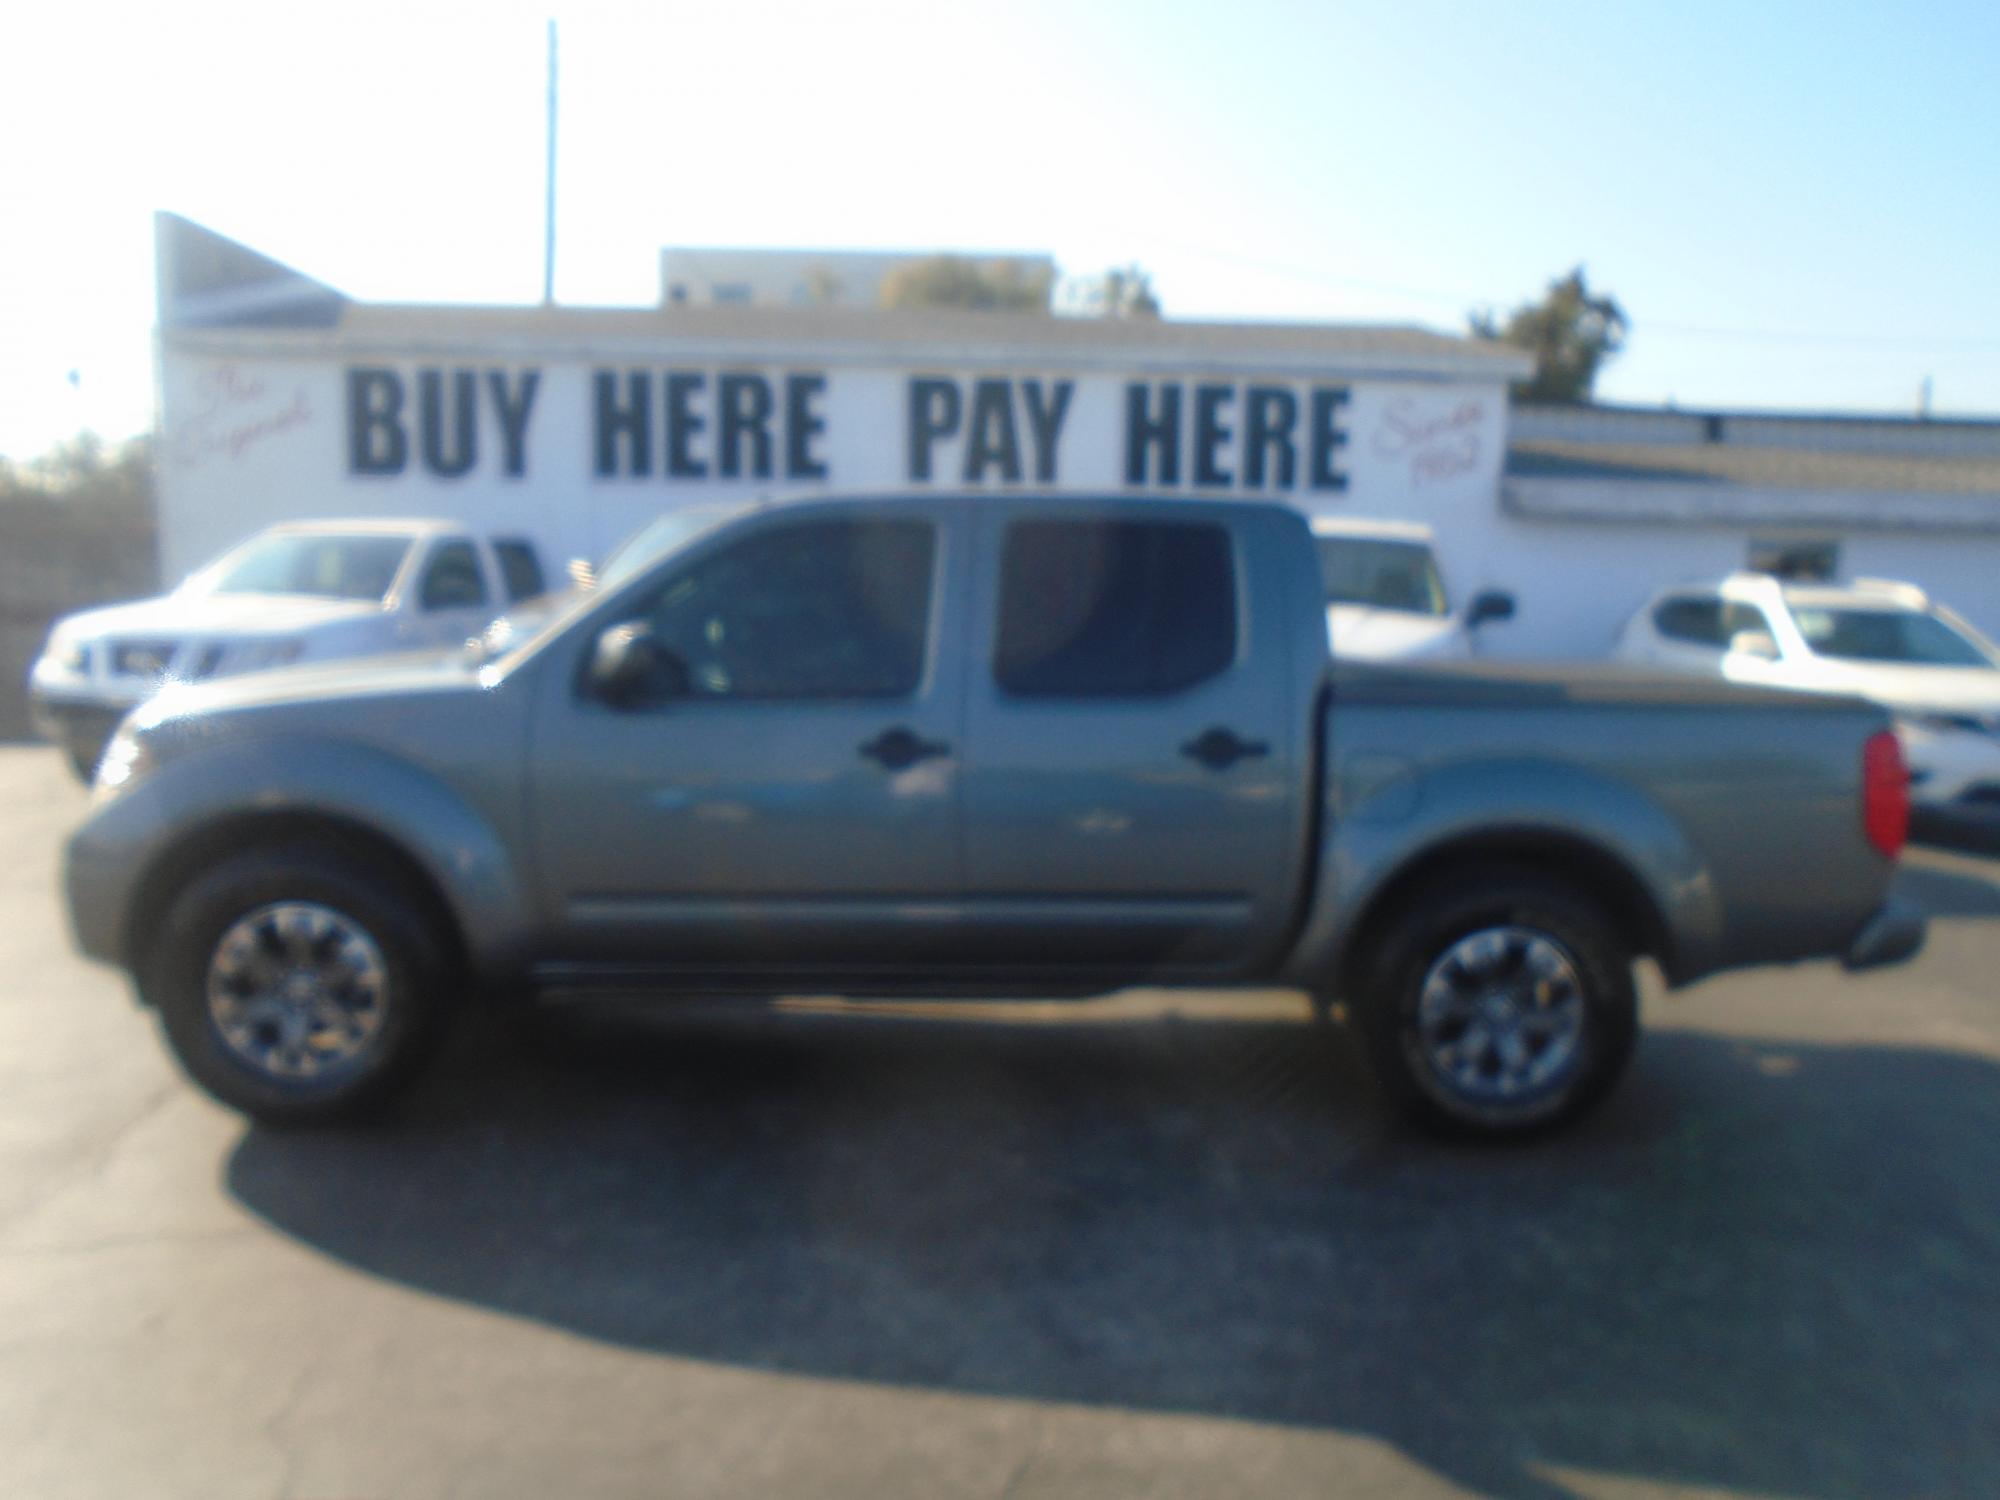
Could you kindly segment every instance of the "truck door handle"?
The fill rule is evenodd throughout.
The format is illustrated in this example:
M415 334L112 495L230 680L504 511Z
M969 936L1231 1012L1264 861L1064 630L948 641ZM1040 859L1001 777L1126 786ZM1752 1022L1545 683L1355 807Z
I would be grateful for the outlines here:
M1264 757L1270 753L1267 742L1241 739L1227 728L1216 725L1181 747L1182 754L1199 762L1211 770L1223 771L1240 759Z
M860 745L859 752L862 756L874 759L891 771L901 771L923 760L948 755L950 747L942 742L926 741L907 727L899 726L884 731L875 738Z

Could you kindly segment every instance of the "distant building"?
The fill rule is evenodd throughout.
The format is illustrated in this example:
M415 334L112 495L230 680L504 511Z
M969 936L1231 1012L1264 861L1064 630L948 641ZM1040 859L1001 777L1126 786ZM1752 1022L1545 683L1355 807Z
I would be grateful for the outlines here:
M1569 582L1536 604L1549 632L1590 646L1656 587L1749 568L1822 578L1884 577L1915 582L1990 632L2000 636L2000 421L1875 415L1516 405L1510 413L1510 442L1499 494L1499 512L1515 535L1533 538L1546 567Z
M761 249L717 249L669 247L661 252L662 306L833 307L871 309L881 307L884 282L898 269L933 258L935 252L813 251ZM994 253L963 256L989 273L1013 267L1025 276L1053 283L1056 269L1053 258L1039 254L1015 255Z

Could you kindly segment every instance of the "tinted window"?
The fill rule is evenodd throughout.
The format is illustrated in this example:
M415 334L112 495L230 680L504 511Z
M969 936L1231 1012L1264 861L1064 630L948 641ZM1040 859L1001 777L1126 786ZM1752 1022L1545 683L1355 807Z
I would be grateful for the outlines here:
M493 546L500 568L508 599L513 602L535 597L544 592L545 583L538 557L532 545L524 539L496 539Z
M1034 521L1011 525L1003 549L995 678L1004 691L1023 697L1129 696L1168 693L1225 671L1236 651L1236 601L1230 537L1224 527L1212 524Z
M426 610L477 606L486 603L487 593L474 548L467 541L448 541L437 547L425 572L420 602Z
M1663 602L1654 611L1654 624L1660 634L1671 640L1720 648L1723 643L1722 628L1722 603L1717 597L1677 597Z
M386 596L412 544L406 537L280 533L254 541L216 566L206 587L217 593L303 594L342 599L373 600Z
M1448 614L1446 597L1430 546L1420 542L1347 537L1321 537L1317 546L1328 604L1351 604L1436 616Z
M1783 579L1794 581L1824 582L1834 579L1838 568L1839 545L1830 541L1753 541L1749 545L1747 566L1750 571L1768 573Z
M1734 602L1725 604L1722 623L1723 633L1723 646L1727 646L1736 635L1745 631L1774 635L1767 617L1760 607Z
M1978 646L1943 621L1931 615L1903 610L1808 608L1795 608L1792 615L1809 646L1818 654L1848 660L1903 663L1934 666L1990 668L1996 665Z
M931 592L934 531L928 523L909 521L814 521L766 529L701 561L664 584L640 613L651 620L655 642L675 654L687 669L691 696L710 698L873 698L905 696L915 691L921 679Z
M1672 598L1657 606L1653 615L1655 626L1662 636L1676 641L1725 650L1736 633L1747 631L1771 633L1768 618L1758 606L1723 600L1715 596Z

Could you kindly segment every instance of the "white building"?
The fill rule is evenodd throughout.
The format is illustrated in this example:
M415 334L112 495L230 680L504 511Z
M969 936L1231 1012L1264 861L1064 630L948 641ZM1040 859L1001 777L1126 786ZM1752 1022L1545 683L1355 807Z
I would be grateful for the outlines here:
M161 537L163 573L178 576L263 523L321 515L450 515L535 538L552 557L595 556L668 506L772 493L1006 489L1281 497L1305 508L1397 515L1490 516L1504 448L1505 384L1527 368L1517 353L1417 328L1117 322L1025 314L699 305L623 310L365 305L182 220L161 216Z
M1280 498L1308 511L1431 523L1457 604L1492 586L1515 591L1518 619L1482 633L1483 648L1506 655L1602 656L1623 619L1660 584L1735 570L1780 544L1853 573L1910 578L2000 631L2000 424L1701 415L1599 408L1516 410L1510 444L1506 383L1528 373L1525 355L1415 327L1109 321L1004 313L889 312L845 306L682 303L632 310L363 304L184 220L160 216L160 540L163 577L174 580L265 523L319 516L454 516L484 530L531 535L551 562L599 555L666 507L771 493L1014 490Z
M1496 566L1562 582L1533 588L1533 647L1590 654L1649 592L1669 582L1713 578L1750 566L1836 578L1879 577L1912 581L2000 637L2000 421L1523 405L1510 412L1510 447L1499 493Z

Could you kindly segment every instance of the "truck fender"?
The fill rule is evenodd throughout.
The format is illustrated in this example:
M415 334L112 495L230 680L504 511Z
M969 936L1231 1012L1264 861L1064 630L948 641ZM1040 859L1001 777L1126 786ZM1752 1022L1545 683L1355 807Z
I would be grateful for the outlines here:
M1712 875L1682 830L1664 810L1631 785L1567 764L1521 759L1475 759L1430 771L1377 765L1338 767L1329 785L1314 899L1286 969L1286 981L1320 994L1332 994L1400 897L1415 886L1474 860L1521 860L1575 879L1589 896L1612 903L1632 927L1635 946L1654 955L1671 983L1683 983L1718 966L1722 949L1723 913Z
M379 749L335 740L302 737L262 737L204 747L202 753L175 757L151 773L154 795L125 804L114 800L73 839L68 862L101 882L95 906L124 910L129 928L142 924L188 865L255 838L336 824L396 851L424 877L442 903L473 973L492 976L511 972L537 931L538 919L531 891L524 889L505 840L489 820L434 775ZM122 900L101 888L116 851L137 847L151 851L145 866L128 871ZM116 938L116 959L129 963L135 943L130 932ZM155 826L126 828L119 814L126 808ZM104 946L109 933L85 950Z

